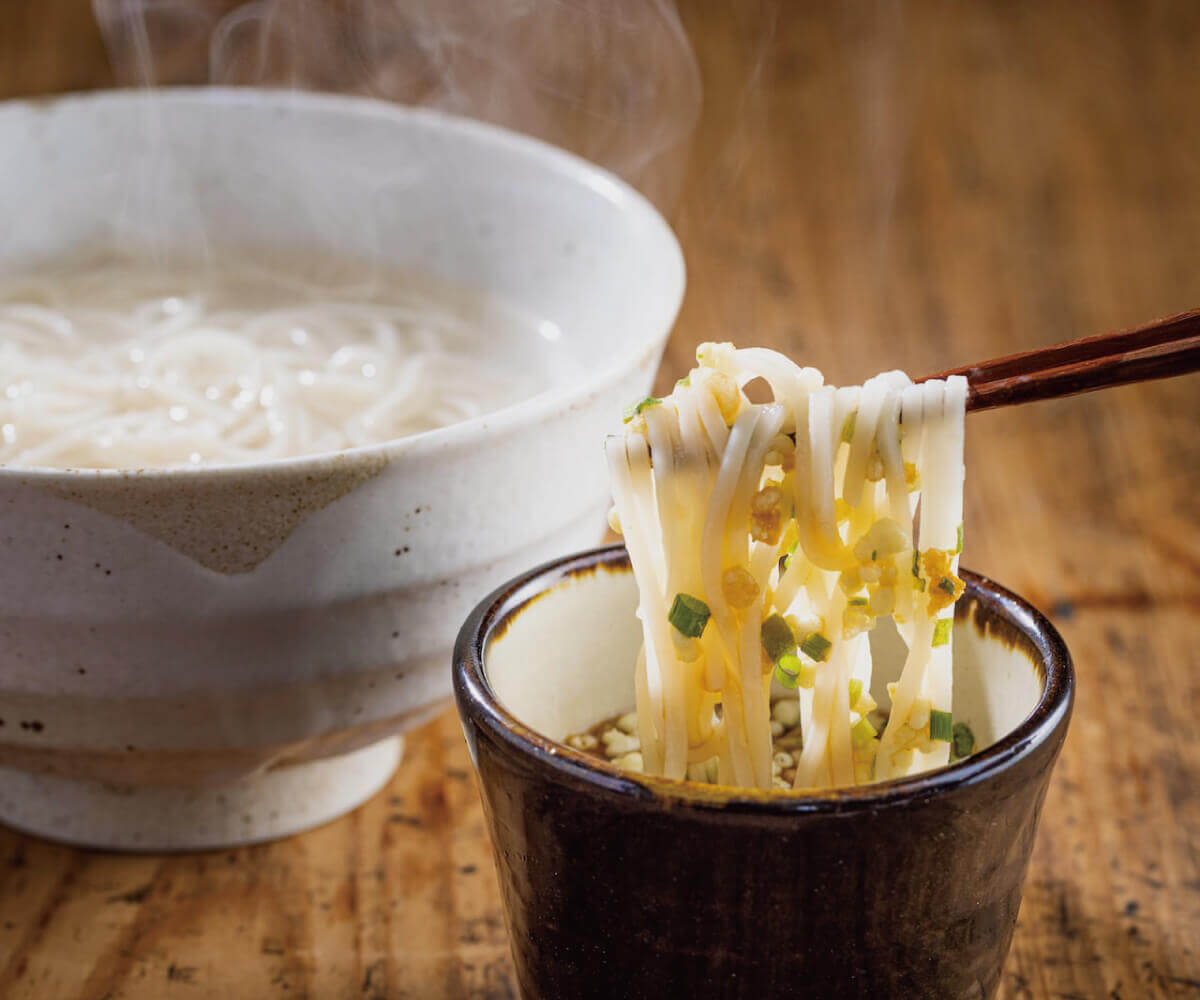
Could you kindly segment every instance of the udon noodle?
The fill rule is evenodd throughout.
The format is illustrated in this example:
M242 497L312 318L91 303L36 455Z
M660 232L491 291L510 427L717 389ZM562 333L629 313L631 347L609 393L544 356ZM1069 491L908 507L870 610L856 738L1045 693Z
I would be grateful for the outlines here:
M324 286L283 267L263 271L244 259L169 271L124 259L51 268L0 284L0 464L24 467L133 468L242 463L333 451L402 437L461 421L531 395L544 388L533 366L519 366L497 349L485 360L484 345L496 345L512 321L499 308L392 279Z
M800 368L776 352L706 343L698 352L699 365L664 400L647 399L628 410L626 428L606 442L615 505L613 525L625 538L639 592L643 645L635 667L638 733L644 771L679 779L714 773L721 784L765 788L780 784L772 769L771 689L799 699L802 746L793 783L798 788L845 786L902 776L946 764L950 753L953 605L964 590L956 571L962 544L963 431L967 382L959 377L915 385L899 371L880 374L859 387L834 388L813 368ZM876 732L869 633L877 622L891 616L908 648L883 732ZM742 388L756 377L768 382L774 401L753 405Z

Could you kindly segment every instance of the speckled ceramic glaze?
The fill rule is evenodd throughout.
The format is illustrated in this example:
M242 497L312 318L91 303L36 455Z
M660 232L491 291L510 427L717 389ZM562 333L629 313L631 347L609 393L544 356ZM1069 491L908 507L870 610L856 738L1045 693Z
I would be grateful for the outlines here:
M448 654L457 626L482 594L526 565L599 541L608 489L599 441L620 419L621 406L646 392L683 293L683 261L670 230L649 204L615 178L565 153L492 127L362 99L255 91L185 90L117 93L0 105L0 268L21 268L78 248L193 255L230 249L344 255L491 294L546 321L543 333L580 373L539 396L485 417L401 441L325 456L219 469L126 473L0 469L0 821L60 839L107 847L182 848L261 840L323 821L354 805L386 781L399 756L398 734L450 693Z
M548 564L498 590L474 611L458 637L454 685L466 735L479 775L524 1000L692 997L927 1000L980 1000L994 996L1018 912L1023 881L1050 772L1067 730L1074 678L1068 654L1054 628L1022 599L971 573L956 615L954 716L970 723L983 749L962 763L914 778L827 793L748 792L625 774L556 742L632 705L632 662L640 641L634 584L623 549L615 546ZM885 685L900 669L884 634L876 651L876 699L886 706Z

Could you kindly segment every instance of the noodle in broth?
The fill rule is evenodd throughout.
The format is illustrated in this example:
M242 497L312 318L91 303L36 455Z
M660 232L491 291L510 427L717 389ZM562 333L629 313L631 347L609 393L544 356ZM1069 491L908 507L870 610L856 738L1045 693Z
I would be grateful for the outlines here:
M19 467L132 468L241 464L337 450L400 438L469 419L533 395L548 386L549 372L529 362L529 322L494 302L387 276L336 284L308 279L303 267L270 269L236 258L219 264L165 269L130 259L65 264L0 283L0 464Z

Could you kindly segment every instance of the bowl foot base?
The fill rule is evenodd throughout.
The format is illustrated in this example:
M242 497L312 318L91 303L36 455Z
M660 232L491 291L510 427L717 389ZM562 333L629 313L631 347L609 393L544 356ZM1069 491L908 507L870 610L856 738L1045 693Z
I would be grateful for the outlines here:
M321 825L347 812L371 797L388 781L400 761L403 738L392 737L347 754L267 771L230 785L203 788L160 786L121 787L0 767L0 822L29 834L77 846L124 851L168 851L222 848L268 841Z

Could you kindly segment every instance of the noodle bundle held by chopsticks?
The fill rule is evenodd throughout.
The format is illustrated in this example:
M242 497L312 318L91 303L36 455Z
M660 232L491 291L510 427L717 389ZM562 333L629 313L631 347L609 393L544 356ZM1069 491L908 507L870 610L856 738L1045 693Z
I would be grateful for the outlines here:
M968 385L961 376L915 385L899 371L880 374L859 387L826 386L820 373L767 350L706 343L698 351L699 364L665 399L646 399L627 411L624 432L605 442L614 499L613 526L624 535L639 591L644 646L635 666L638 727L645 772L681 779L716 772L720 784L765 788L786 785L772 770L771 700L773 687L798 699L803 743L792 784L796 789L846 786L910 774L946 764L950 755L953 605L964 589L956 571L962 540L963 429ZM872 720L870 629L885 617L892 617L909 650L881 733ZM769 383L774 401L754 405L742 388L756 377Z

